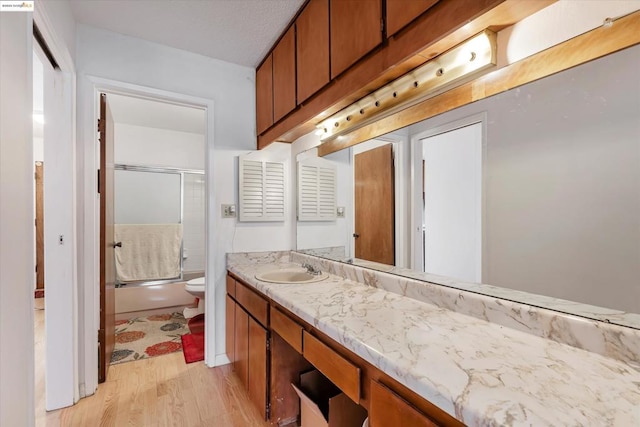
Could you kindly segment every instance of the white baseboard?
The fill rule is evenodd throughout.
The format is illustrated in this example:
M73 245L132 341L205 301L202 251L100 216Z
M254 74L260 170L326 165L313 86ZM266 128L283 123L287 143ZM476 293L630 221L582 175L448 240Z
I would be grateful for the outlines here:
M209 367L213 367L225 365L231 363L229 359L226 354L222 353L215 356L214 363L214 365Z

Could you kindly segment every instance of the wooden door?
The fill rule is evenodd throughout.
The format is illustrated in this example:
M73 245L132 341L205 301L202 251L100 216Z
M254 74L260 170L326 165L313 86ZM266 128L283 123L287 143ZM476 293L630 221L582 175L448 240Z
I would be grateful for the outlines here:
M361 259L392 265L395 265L395 195L393 154L392 143L355 155L354 160L355 192L354 196L355 206L355 257Z
M295 29L292 25L273 50L273 119L275 123L295 108L296 104L296 79L295 38Z
M43 162L37 161L35 164L35 202L36 212L35 216L36 246L36 289L44 289L45 268L44 259L44 219L43 176Z
M387 36L391 36L393 35L412 21L439 1L437 0L386 0L386 10Z
M226 295L226 311L225 334L226 352L227 356L232 364L234 363L235 359L234 353L235 343L235 308L236 304L234 300L228 295Z
M341 73L373 49L382 43L382 0L330 0L331 66L331 78L335 77Z
M257 133L260 134L267 129L273 124L273 80L272 59L272 55L270 54L256 72L256 119Z
M100 95L100 120L98 126L100 137L100 159L99 182L100 204L100 319L99 342L99 382L105 382L115 341L115 261L114 250L115 246L114 237L114 132L113 119L108 105L106 93Z
M300 104L328 83L330 78L329 57L329 7L328 0L311 0L296 20L296 50L297 72L297 100Z
M432 421L406 401L387 387L375 381L371 381L371 398L369 410L369 423L370 427L404 426L420 427L437 427L437 424Z
M248 322L249 363L248 374L248 390L250 399L257 407L266 421L268 415L266 410L267 400L267 352L267 346L268 334L267 330L263 327L253 318L249 317Z
M248 387L249 381L248 377L249 361L248 327L249 317L242 307L236 304L235 311L235 334L234 361L233 366L236 373L245 387Z

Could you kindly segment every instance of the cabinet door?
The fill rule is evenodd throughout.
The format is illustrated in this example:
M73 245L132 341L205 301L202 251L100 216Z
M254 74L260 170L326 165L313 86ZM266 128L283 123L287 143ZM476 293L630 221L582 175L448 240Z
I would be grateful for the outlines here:
M330 78L329 59L329 7L328 0L311 0L307 5L296 21L296 48L297 70L297 100L299 105L329 82Z
M231 363L234 363L235 357L234 358L235 344L235 308L236 304L232 298L228 295L226 295L225 337L226 347L226 353Z
M400 30L414 19L434 5L439 0L386 0L387 36L391 36Z
M274 122L276 122L296 107L296 82L295 39L295 27L291 26L276 46L273 52L273 106Z
M330 0L331 52L331 77L334 78L377 46L382 42L382 13L381 0Z
M371 381L371 398L369 412L369 427L407 426L418 427L437 427L437 425L399 396L388 388L375 381Z
M256 72L256 119L257 133L260 134L273 124L273 80L272 59L272 55L270 54Z
M257 407L265 419L267 419L266 407L267 401L267 342L268 336L267 330L251 317L249 317L248 322L249 369L249 375L248 390L250 399Z
M249 343L248 339L249 331L249 316L240 306L236 304L235 309L235 334L234 365L234 370L246 388L249 383L249 378L248 374L249 370Z

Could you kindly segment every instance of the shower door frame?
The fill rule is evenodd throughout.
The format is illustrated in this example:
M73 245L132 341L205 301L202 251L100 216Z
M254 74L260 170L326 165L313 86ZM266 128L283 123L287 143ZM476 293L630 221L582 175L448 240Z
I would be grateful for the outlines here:
M184 176L186 174L205 175L205 170L180 168L160 166L152 166L118 163L114 165L114 170L156 173L168 173L180 175L180 223L184 228L184 187L185 183ZM142 286L146 286L166 284L179 282L184 280L184 229L181 240L180 255L180 273L179 277L166 279L133 281L129 282L116 282L116 288L129 285ZM206 218L205 220L205 228L206 226ZM117 193L114 198L117 198Z

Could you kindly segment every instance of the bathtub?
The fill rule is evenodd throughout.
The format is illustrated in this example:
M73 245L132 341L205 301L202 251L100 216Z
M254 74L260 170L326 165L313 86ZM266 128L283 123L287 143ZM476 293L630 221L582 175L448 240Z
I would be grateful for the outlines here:
M183 308L187 306L194 306L195 298L190 294L184 290L185 283L193 278L202 277L205 272L195 272L185 273L182 280L162 283L130 283L115 289L115 302L116 320L130 319L130 318L177 311L182 312Z

